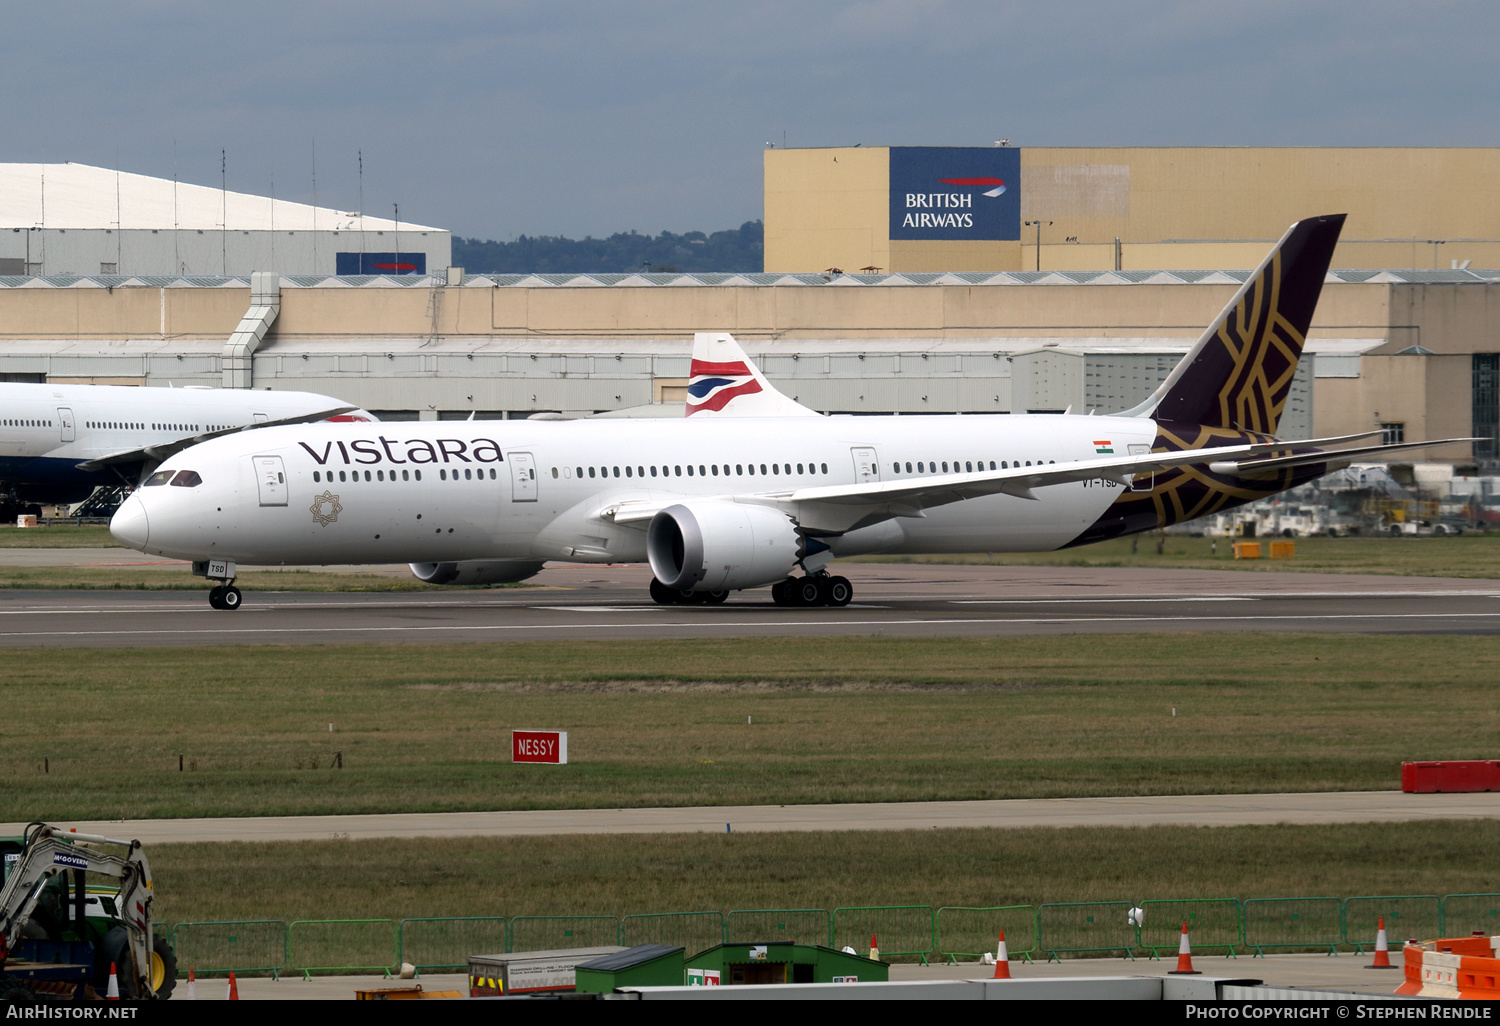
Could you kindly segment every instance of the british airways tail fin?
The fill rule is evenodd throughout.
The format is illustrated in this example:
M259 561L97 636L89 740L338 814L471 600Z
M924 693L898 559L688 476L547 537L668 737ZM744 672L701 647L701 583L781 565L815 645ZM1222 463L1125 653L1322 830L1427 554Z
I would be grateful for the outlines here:
M1346 214L1308 218L1293 225L1191 350L1145 403L1120 415L1149 417L1162 421L1275 434Z
M800 405L771 385L730 334L715 332L695 333L687 398L685 403L686 415L756 417L820 416L817 412Z

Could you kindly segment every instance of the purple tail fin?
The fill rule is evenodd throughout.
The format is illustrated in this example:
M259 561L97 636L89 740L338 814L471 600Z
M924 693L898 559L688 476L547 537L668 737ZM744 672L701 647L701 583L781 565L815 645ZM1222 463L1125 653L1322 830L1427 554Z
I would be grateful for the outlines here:
M1305 219L1294 224L1194 347L1145 404L1128 413L1170 422L1275 434L1345 216L1338 214Z

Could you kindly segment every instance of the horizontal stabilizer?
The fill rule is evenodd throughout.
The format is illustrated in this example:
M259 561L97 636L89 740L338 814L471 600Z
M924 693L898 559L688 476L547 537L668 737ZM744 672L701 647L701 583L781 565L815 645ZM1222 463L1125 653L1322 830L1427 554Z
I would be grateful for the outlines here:
M1477 438L1451 438L1416 442L1368 446L1332 451L1300 452L1282 456L1257 457L1238 461L1216 461L1209 463L1208 468L1214 474L1241 476L1264 475L1291 468L1329 463L1331 469L1346 466L1353 460L1369 456L1380 457L1392 453L1481 440ZM1309 443L1293 443L1301 446Z

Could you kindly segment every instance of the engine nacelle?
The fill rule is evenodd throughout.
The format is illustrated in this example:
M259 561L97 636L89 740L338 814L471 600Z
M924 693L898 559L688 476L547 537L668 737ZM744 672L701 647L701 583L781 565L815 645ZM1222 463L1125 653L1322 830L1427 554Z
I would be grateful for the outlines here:
M803 555L806 545L791 517L772 507L723 501L710 501L673 505L656 513L648 526L647 545L648 558L655 577L667 588L698 591L723 591L767 585L786 578Z
M471 585L509 583L525 580L543 569L545 563L538 561L506 560L483 560L473 561L409 564L412 572L421 582L438 585Z

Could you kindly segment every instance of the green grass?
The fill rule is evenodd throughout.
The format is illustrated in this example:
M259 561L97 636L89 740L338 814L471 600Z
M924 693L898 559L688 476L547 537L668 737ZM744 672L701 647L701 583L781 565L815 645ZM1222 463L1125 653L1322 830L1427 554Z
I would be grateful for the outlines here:
M1383 789L1397 787L1401 760L1493 757L1500 734L1492 683L1500 674L1500 645L1482 638L1237 634L926 640L880 638L703 640L688 646L648 642L307 646L110 650L32 650L8 661L1 689L7 714L0 820L967 799L1091 795ZM530 726L569 730L571 766L516 766L509 761L509 731ZM333 751L343 752L344 769L328 769Z
M1493 853L1500 844L1500 821L1486 820L1310 826L970 829L809 833L614 835L163 845L151 847L158 921L181 922L247 919L374 918L601 914L618 915L698 910L821 908L916 904L977 907L1081 901L1473 893L1494 892Z
M1330 538L1322 537L1290 539L1296 547L1293 559L1267 559L1268 541L1285 539L1260 538L1262 559L1235 560L1230 541L1210 538L1182 536L1165 536L1163 553L1157 554L1158 537L1150 534L1047 553L983 553L919 556L875 556L855 558L852 562L869 562L1097 567L1136 567L1238 570L1257 572L1316 572L1471 578L1500 578L1500 531L1456 536Z
M106 525L76 525L68 524L46 525L35 528L18 528L12 525L0 525L0 548L55 548L110 547L117 545Z

